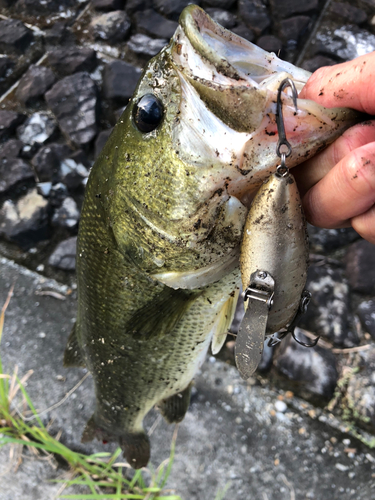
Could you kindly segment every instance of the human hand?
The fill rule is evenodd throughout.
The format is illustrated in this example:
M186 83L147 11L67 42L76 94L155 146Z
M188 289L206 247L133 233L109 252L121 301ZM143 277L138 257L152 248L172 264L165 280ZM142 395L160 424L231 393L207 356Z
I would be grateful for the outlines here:
M307 219L313 225L326 228L338 228L351 226L363 237L375 245L375 120L370 120L352 127L321 153L292 170L299 186ZM375 51L355 60L337 65L318 69L310 78L298 97L310 99L327 107L348 107L375 116Z

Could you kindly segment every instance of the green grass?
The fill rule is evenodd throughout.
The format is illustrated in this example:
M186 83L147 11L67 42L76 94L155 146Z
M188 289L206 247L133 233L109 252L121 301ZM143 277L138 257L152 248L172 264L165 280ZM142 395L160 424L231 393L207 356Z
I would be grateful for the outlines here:
M16 368L12 375L4 373L0 355L0 448L6 445L26 447L36 456L62 459L69 467L69 479L60 479L61 487L58 494L58 498L76 500L121 500L125 499L142 500L181 500L180 496L164 491L165 486L173 464L177 432L172 439L170 457L154 471L148 471L151 477L147 484L142 471L137 469L131 479L125 479L123 470L131 467L126 464L116 462L122 452L119 447L113 454L107 453L98 453L91 455L86 455L72 451L57 439L51 436L39 416L24 386L27 379L31 376L32 372L28 372L25 376L20 379ZM5 312L10 300L13 289L11 289L0 314L0 346L4 322ZM18 394L22 399L23 414L13 407L12 402ZM63 492L72 487L87 492L78 494L68 494ZM27 409L32 411L34 424L29 423L30 418L26 419L23 415Z

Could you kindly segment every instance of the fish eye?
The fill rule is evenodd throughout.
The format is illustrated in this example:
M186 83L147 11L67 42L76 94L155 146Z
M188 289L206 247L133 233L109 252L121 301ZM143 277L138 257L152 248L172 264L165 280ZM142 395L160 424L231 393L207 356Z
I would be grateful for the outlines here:
M139 130L144 133L154 131L162 121L164 109L162 101L152 94L146 94L140 98L140 99L135 105L133 109L133 118L136 125Z

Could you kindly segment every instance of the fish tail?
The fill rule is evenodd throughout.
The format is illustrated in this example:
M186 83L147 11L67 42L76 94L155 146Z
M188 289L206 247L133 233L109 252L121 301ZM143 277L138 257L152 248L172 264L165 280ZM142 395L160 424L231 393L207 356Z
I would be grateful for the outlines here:
M120 437L119 441L125 457L129 464L135 469L139 469L146 466L150 458L150 442L148 437L143 430L142 432L132 433L128 433Z

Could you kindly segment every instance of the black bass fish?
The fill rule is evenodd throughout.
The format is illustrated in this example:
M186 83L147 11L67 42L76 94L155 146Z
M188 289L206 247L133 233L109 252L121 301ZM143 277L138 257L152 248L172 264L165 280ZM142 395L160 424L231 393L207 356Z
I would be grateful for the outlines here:
M66 366L86 366L95 379L96 409L83 434L83 441L98 439L119 442L128 461L135 469L145 466L150 458L150 444L143 427L144 417L155 404L169 423L183 420L189 404L191 382L211 343L214 353L220 349L234 314L241 280L239 266L240 245L249 205L260 184L275 170L278 160L276 153L277 131L275 120L277 90L281 81L289 76L300 91L310 75L219 26L199 7L190 4L181 14L179 26L169 45L147 64L132 98L90 173L80 224L77 255L78 307L77 321L68 342L64 361ZM329 144L357 119L349 109L326 109L311 101L299 99L297 114L290 96L286 92L283 101L285 129L293 150L288 166L297 165Z

